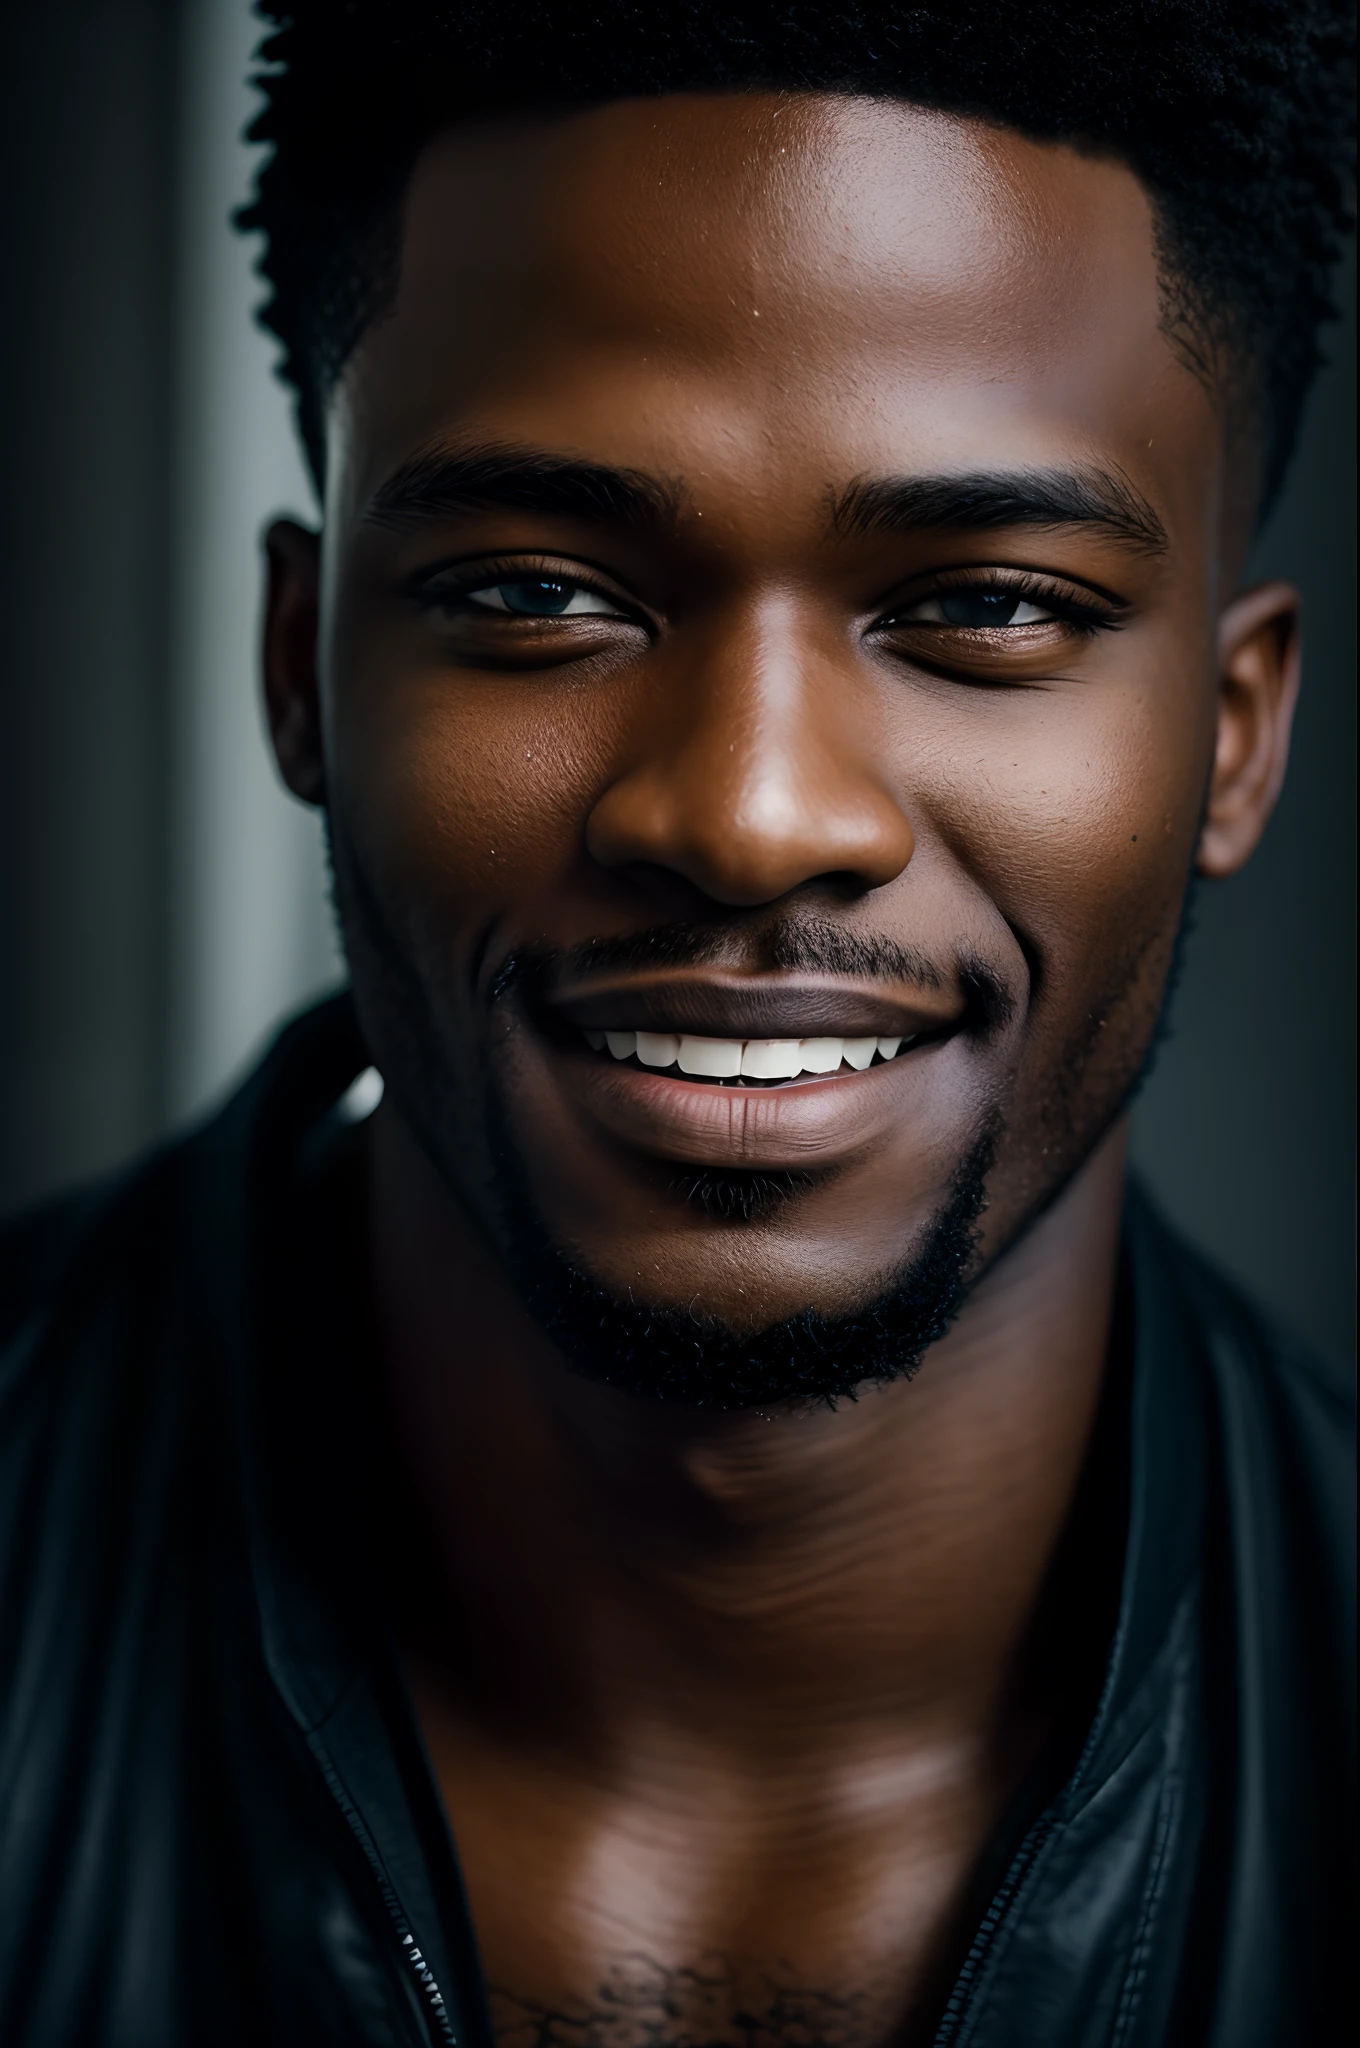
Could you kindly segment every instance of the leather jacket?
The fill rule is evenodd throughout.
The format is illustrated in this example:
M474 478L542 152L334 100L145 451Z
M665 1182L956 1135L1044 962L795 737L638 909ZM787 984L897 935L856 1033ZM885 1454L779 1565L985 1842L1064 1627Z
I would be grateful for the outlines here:
M454 1849L384 1619L404 1574L402 1504L373 1446L345 1277L363 1260L352 1222L309 1195L308 1164L336 1100L367 1059L343 997L299 1020L216 1118L124 1176L13 1226L0 1244L0 2042L7 2048L488 2048L491 2033ZM1281 1337L1169 1233L1135 1192L1125 1218L1125 1262L1133 1322L1122 1577L1096 1694L1062 1775L1003 1829L934 2034L937 2048L1315 2048L1341 2038L1341 1967L1349 1949L1349 1411L1343 1381Z

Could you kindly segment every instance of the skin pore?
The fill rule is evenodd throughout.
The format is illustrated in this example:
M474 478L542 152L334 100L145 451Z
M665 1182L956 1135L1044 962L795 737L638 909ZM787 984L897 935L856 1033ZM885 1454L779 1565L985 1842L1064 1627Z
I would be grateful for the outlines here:
M273 530L266 669L275 750L291 788L327 808L356 1003L388 1092L370 1130L375 1287L400 1453L429 1538L433 1594L404 1643L410 1685L454 1829L502 2039L522 2043L898 2042L926 2025L978 1856L1067 1701L1068 1665L1036 1649L1036 1620L1071 1518L1110 1352L1127 1097L1154 1034L1190 872L1230 874L1256 843L1282 778L1297 671L1290 590L1235 590L1244 491L1215 395L1163 332L1149 201L1119 164L896 103L755 95L669 98L447 133L421 154L405 200L397 295L357 349L331 402L323 534ZM523 1301L520 1234L610 1302L703 1318L703 1344L741 1348L810 1311L833 1326L912 1274L984 1133L993 1147L965 1302L918 1372L826 1402L662 1400L608 1350L581 1372ZM617 1057L602 1032L722 1041L902 1040L895 1057L757 1087ZM718 1197L754 1181L776 1190L742 1215Z

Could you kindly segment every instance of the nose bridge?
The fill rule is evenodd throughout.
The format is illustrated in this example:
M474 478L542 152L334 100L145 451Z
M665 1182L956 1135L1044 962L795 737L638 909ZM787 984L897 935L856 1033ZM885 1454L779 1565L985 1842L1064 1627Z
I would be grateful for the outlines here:
M849 674L850 652L826 646L794 601L780 598L712 622L701 643L669 662L633 734L627 763L597 804L587 833L590 850L607 866L643 863L676 871L715 900L738 905L768 902L822 875L852 878L861 887L881 886L901 872L914 850L910 825L875 766L864 680Z

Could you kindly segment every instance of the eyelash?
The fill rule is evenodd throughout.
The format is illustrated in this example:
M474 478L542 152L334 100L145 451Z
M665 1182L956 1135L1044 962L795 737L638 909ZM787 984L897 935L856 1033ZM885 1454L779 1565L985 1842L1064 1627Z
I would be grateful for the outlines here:
M933 583L880 616L869 630L879 632L927 627L937 631L955 633L985 630L903 618L901 614L919 603L957 591L1002 591L1019 601L1040 606L1070 628L1085 635L1121 628L1125 608L1114 598L1092 603L1073 596L1069 587L1035 572L982 569L974 572L960 570L942 573ZM435 588L436 581L451 574L449 567L423 573L411 589L416 601L430 611L447 611L476 592L498 584L547 577L588 590L616 605L622 617L630 616L627 604L601 582L550 560L519 557L479 562L457 581ZM483 619L496 614L478 613Z
M1070 587L1035 572L989 568L974 572L962 571L943 572L929 588L920 590L881 617L873 629L880 632L926 626L938 631L961 632L987 630L943 625L939 622L905 619L902 614L918 604L956 592L1001 592L1021 603L1033 604L1053 614L1056 620L1085 635L1101 630L1117 630L1122 625L1125 608L1112 598L1091 603L1073 595Z
M550 560L519 557L500 560L480 560L454 582L441 581L455 573L448 567L422 573L412 587L412 595L421 606L432 611L448 610L474 593L504 583L531 581L540 578L570 584L600 596L617 606L620 615L629 616L629 607L603 581ZM480 617L495 617L493 613L481 612Z

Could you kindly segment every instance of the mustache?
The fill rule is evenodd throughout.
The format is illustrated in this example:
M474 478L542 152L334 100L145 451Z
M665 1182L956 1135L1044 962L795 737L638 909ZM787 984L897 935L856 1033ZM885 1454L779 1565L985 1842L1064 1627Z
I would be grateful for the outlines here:
M516 997L534 1004L544 999L554 982L588 980L592 974L717 966L749 972L800 972L909 985L937 992L956 985L964 991L973 1028L998 1028L1009 1020L1016 1008L1013 996L988 964L969 952L959 955L947 969L920 948L882 934L857 932L830 920L803 916L742 926L682 920L623 934L594 938L564 949L533 941L509 954L492 982L491 999L494 1004Z

